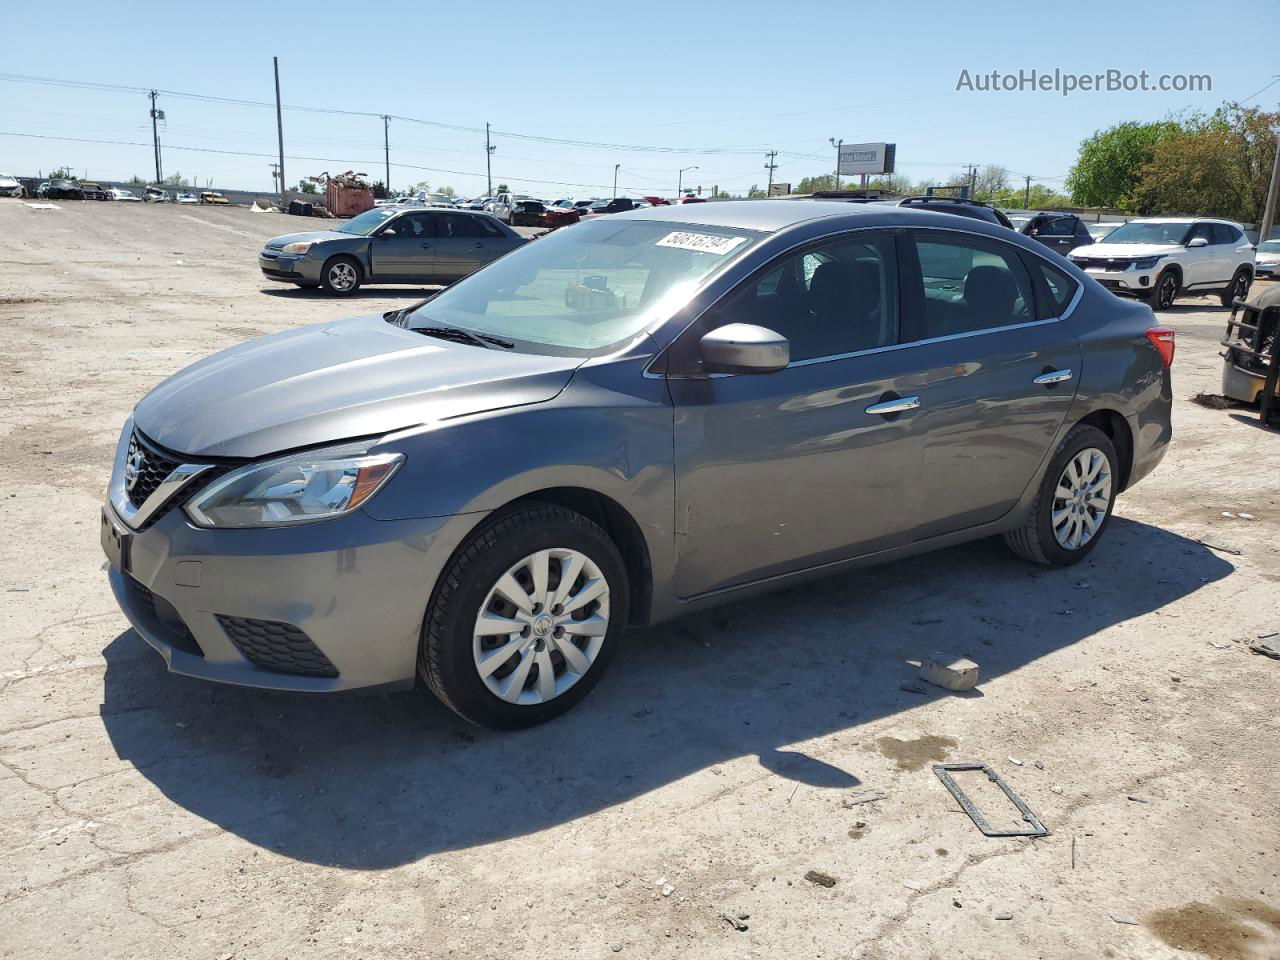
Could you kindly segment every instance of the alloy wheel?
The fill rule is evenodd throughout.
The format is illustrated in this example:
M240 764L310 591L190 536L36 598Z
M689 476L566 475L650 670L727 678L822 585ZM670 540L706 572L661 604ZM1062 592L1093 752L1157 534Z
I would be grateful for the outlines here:
M1173 305L1176 295L1178 285L1176 278L1170 273L1164 276L1161 280L1157 295L1157 300L1158 304L1161 309L1167 309Z
M1232 301L1239 299L1244 299L1248 293L1250 284L1248 276L1242 273L1237 276L1232 292L1231 297Z
M344 292L353 288L357 278L355 267L348 263L340 262L331 266L328 275L329 283L335 290Z
M604 643L609 624L609 586L599 567L585 554L566 548L550 548L531 554L507 570L491 588L477 616L473 632L473 657L478 674L492 694L512 704L526 705L545 703L563 694L589 671Z
M1059 479L1054 495L1051 523L1055 539L1062 548L1069 550L1079 549L1091 541L1098 532L1106 518L1112 495L1112 480L1110 462L1103 451L1093 446L1079 452L1068 461Z

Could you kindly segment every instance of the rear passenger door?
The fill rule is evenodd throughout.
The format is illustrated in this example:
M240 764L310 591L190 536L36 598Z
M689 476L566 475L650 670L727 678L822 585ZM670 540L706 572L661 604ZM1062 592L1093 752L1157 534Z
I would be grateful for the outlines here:
M1073 248L1076 243L1074 232L1074 226L1078 221L1073 217L1057 217L1045 221L1034 234L1034 238L1047 247L1064 256Z
M482 259L482 252L489 238L477 218L462 213L444 213L435 215L437 219L437 233L435 249L435 278L442 283L451 283L474 272L488 257Z
M1081 362L1080 345L1058 319L1076 294L1076 282L1043 259L997 240L958 231L909 231L903 266L902 334L919 380L917 426L924 436L915 539L924 539L997 520L1012 508L1039 471L1074 398Z

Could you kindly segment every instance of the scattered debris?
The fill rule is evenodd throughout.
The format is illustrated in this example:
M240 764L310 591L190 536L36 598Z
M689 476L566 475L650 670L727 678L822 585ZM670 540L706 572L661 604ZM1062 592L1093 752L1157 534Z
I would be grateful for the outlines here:
M962 902L957 899L953 899L953 907L958 908L962 908Z
M727 922L737 931L742 932L748 930L748 925L743 921L750 916L747 914L738 914L736 915L725 912L721 912L720 918Z
M1006 759L1015 765L1020 766L1024 765L1024 761L1011 756Z
M957 693L972 690L979 680L979 665L966 658L939 652L935 652L924 659L920 667L919 677L929 683Z
M631 715L637 719L641 719L651 714L652 710L649 708L642 708Z
M1063 793L1063 789L1059 786L1054 786L1050 787L1050 791L1056 795L1060 795Z
M1040 770L1044 770L1046 765L1040 760L1038 759L1033 761L1033 765Z
M797 782L791 793L788 797L787 802L790 803L794 797L799 788L800 784L801 783Z
M824 872L810 869L804 876L805 879L814 884L828 888L834 887L838 881L836 878Z
M1116 924L1132 925L1136 926L1139 925L1139 921L1129 916L1111 914L1110 917Z
M1150 801L1142 797L1137 796L1133 795L1128 795L1127 798L1129 801L1146 804L1150 802Z
M675 890L674 886L668 882L663 884L661 888L661 895L664 897L669 897Z
M985 763L934 765L933 770L954 798L983 834L989 837L1012 837L1021 836L1038 837L1047 836L1050 832L1022 800L1008 787L995 770ZM1018 810L1023 820L1033 829L1008 831L993 829L985 818L951 776L952 772L979 771L986 775L989 781L997 785Z
M994 915L994 919L1000 921L1004 921L1013 919L1013 914L1010 912L1002 912Z
M912 620L910 624L918 626L933 625L943 623L942 619L932 618L927 619L920 619Z
M1238 518L1250 521L1257 519L1254 514L1245 512L1241 512L1237 514Z
M900 684L899 689L903 691L923 695L927 695L927 691L918 685L908 682L904 682Z
M1249 649L1254 653L1280 661L1280 643L1273 641L1260 641L1249 645Z
M1198 537L1196 541L1216 551L1232 555L1239 556L1243 555L1243 549L1212 536Z
M619 943L614 943L611 948L612 952L617 953L621 952L623 948L623 945Z
M1210 409L1221 410L1228 409L1232 406L1232 402L1225 396L1201 392L1191 398L1192 402Z
M1221 515L1226 518L1235 518L1236 514L1232 512L1228 511L1222 511Z
M1171 674L1171 681L1175 683L1180 683L1182 679L1180 675L1176 674Z
M1076 866L1076 838L1073 834L1071 841L1071 869L1074 870Z
M25 203L24 205L29 208L35 210L58 210L62 209L58 205L51 203Z
M884 790L873 788L868 788L855 791L847 797L841 799L841 805L845 808L851 808L855 806L871 802L882 800L887 798L887 794Z

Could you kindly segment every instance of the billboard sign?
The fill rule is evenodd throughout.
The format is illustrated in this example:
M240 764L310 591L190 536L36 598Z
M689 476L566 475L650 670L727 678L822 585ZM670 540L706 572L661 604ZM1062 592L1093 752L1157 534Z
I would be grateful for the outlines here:
M838 174L843 175L876 174L894 173L896 154L896 144L884 143L863 143L861 144L842 144L839 151Z
M769 185L768 196L784 196L791 194L791 183L784 183L776 182Z

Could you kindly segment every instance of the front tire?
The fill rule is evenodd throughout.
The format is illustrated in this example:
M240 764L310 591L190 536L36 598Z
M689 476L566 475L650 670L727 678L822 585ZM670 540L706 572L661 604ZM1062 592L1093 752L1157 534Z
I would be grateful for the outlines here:
M1069 566L1082 560L1096 547L1110 520L1119 481L1118 462L1114 446L1108 436L1096 427L1078 423L1067 433L1050 462L1023 527L1004 533L1005 542L1014 553L1031 562L1052 566Z
M1241 268L1236 273L1232 279L1231 283L1221 294L1220 302L1223 307L1231 307L1235 300L1243 300L1247 297L1252 281L1252 275L1247 269Z
M321 274L321 285L327 293L338 296L349 296L359 289L362 282L362 273L359 263L350 256L341 255L330 258L324 265Z
M1171 309L1180 291L1180 282L1177 274L1171 270L1166 270L1158 276L1148 300L1153 310L1160 311Z
M533 503L497 514L484 522L459 548L439 578L424 618L417 671L430 690L451 709L474 724L499 729L523 729L550 720L576 705L595 686L619 646L628 619L628 574L617 548L602 528L579 513L551 504Z

